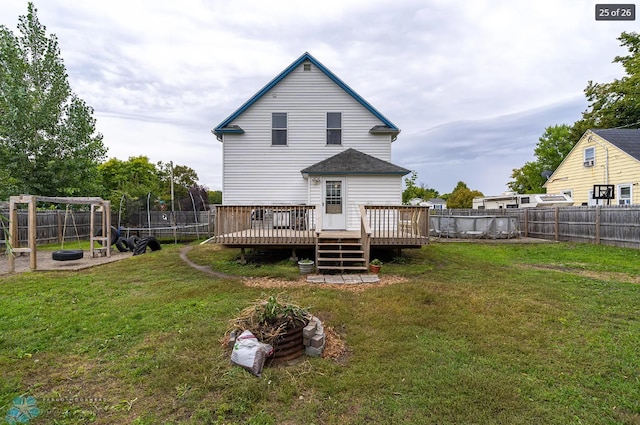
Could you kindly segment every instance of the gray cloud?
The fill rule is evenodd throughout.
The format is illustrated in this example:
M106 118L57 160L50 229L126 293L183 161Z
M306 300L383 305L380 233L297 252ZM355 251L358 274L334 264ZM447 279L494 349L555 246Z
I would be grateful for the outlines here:
M137 0L80 3L69 0L49 0L37 5L40 19L58 38L73 90L95 108L97 123L111 156L123 157L145 154L152 159L182 163L195 168L203 182L221 189L221 148L209 131L303 52L311 53L403 130L393 149L394 162L419 172L420 179L443 192L450 191L459 179L486 193L503 191L512 169L531 159L536 141L546 126L562 122L573 123L586 106L581 93L589 80L608 81L621 75L621 66L610 63L614 56L624 54L616 38L622 31L635 29L627 22L595 22L593 5L580 0L554 1L505 0L452 2L441 0L331 0L301 4L292 0L156 2ZM27 12L23 0L7 0L0 4L1 23L15 29L18 15Z
M469 120L457 121L438 126L411 134L401 134L394 146L394 161L402 164L409 169L417 171L420 181L442 193L450 192L460 180L464 181L472 188L487 194L498 194L505 190L513 168L518 168L528 161L533 160L533 150L545 128L551 125L566 123L570 124L579 119L580 113L586 106L585 100L579 96L560 103L517 113L483 120Z

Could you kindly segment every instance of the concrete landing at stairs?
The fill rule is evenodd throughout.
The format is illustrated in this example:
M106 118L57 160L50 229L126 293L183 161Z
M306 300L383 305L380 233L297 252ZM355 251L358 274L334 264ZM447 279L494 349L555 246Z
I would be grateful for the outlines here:
M344 275L324 275L321 274L317 275L307 275L307 282L312 283L342 284L347 284L378 283L380 280L378 275L365 274L365 275L348 274Z

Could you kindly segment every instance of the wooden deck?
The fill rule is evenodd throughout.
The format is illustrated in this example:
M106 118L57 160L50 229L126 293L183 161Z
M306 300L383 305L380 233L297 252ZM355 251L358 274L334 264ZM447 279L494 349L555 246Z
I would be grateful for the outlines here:
M218 206L216 216L216 235L210 241L214 243L232 247L315 247L319 238L327 239L356 238L363 240L363 246L408 247L419 247L428 243L429 231L429 212L427 207L401 206L361 206L361 231L316 231L316 226L321 227L321 217L315 206L303 205L280 206L266 205L249 205L245 206Z

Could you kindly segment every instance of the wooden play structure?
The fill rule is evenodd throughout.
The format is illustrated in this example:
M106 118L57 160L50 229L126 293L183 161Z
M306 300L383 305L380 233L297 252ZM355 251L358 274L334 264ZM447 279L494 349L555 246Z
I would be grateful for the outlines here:
M8 252L9 272L13 273L15 269L15 254L29 253L31 271L37 270L36 241L36 206L37 202L44 202L79 205L90 205L91 216L90 223L90 254L92 258L98 255L111 257L111 221L110 202L97 197L53 197L26 195L10 196L9 207L9 223ZM18 208L19 204L28 204L28 242L27 247L19 247L18 228ZM97 236L95 229L96 224L95 213L101 213L100 220L101 230Z

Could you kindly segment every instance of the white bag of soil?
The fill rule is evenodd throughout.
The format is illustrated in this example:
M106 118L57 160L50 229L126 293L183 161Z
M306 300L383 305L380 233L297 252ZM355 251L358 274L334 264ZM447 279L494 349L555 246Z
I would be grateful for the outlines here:
M260 377L266 358L273 354L273 348L270 344L261 343L250 331L246 330L237 338L231 354L231 362L244 368L255 376Z

